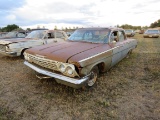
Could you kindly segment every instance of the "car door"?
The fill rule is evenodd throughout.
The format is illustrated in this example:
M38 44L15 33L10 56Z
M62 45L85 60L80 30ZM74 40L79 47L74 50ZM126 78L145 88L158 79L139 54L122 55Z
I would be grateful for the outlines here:
M113 48L112 49L112 59L111 68L113 66L120 61L123 57L122 56L122 52L124 48L123 42L121 40L120 36L119 31L114 31L110 34L112 35L113 33L114 37L114 41L116 41L116 42Z
M122 30L120 30L119 33L119 40L121 44L122 48L121 49L121 59L123 59L127 54L129 50L129 42L127 41L127 37L125 36L125 32Z

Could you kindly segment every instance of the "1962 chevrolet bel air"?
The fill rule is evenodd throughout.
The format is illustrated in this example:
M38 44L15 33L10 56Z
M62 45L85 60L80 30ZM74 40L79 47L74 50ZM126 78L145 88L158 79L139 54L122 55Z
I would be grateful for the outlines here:
M82 28L75 31L69 38L66 42L60 43L51 44L42 46L35 47L27 50L24 54L25 56L25 60L24 64L41 74L46 75L37 77L44 78L47 76L52 77L59 83L67 85L75 88L79 88L83 86L87 86L90 87L94 85L100 72L105 72L125 57L132 52L132 51L137 45L137 41L134 39L127 39L124 30L120 28Z
M23 58L23 54L26 49L41 45L53 43L66 40L68 38L67 34L63 31L53 30L35 30L30 33L24 38L14 39L16 38L12 39L1 39L0 42L0 53L5 55L8 56L14 57L17 56L22 56Z

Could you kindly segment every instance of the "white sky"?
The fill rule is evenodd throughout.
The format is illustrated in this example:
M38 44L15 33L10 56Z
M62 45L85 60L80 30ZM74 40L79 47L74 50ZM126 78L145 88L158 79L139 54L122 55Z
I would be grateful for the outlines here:
M148 26L152 23L159 19L160 19L160 0L25 0L25 4L22 5L10 10L5 17L5 25L12 24L16 24L23 28L28 28L26 27L34 28L38 26L42 27L43 26L50 29L54 29L55 25L60 29L63 27L63 28L68 27L78 27L101 26L103 27L119 25L125 24L128 24L136 26ZM1 23L0 25L1 28Z

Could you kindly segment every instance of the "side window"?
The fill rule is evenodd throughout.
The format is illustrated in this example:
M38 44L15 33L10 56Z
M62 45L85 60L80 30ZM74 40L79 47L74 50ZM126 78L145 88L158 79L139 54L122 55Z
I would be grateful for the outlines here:
M125 39L124 32L123 31L119 31L119 41L124 41Z
M48 40L49 39L53 39L54 37L54 33L47 33Z
M114 41L118 42L119 40L118 35L118 31L113 31L111 34L110 38L110 42Z
M64 35L60 32L56 32L56 38L64 38Z
M19 33L18 32L17 37L25 37L25 34L21 33Z
M86 40L94 38L93 37L93 36L91 32L86 32L84 35L84 39Z

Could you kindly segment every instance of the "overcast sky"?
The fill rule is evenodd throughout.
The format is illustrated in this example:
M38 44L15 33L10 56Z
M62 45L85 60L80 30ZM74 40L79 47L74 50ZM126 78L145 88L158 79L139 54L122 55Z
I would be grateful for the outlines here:
M126 24L137 26L148 26L152 23L159 19L160 19L160 0L0 0L0 27L4 27L10 24L16 24L25 29L26 27L35 28L38 26L42 27L45 26L46 28L53 29L55 25L60 29L63 27L78 27L103 26L103 27L119 25Z

